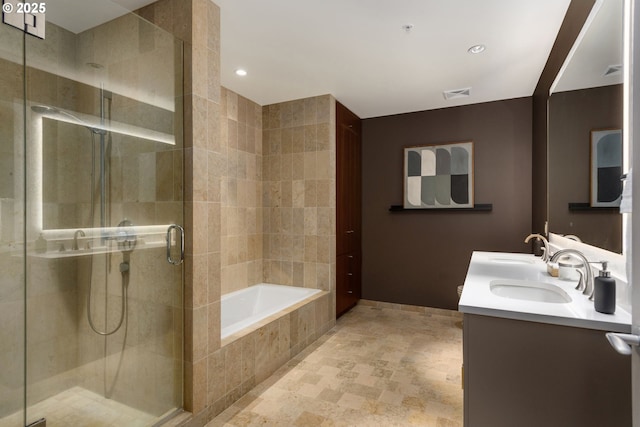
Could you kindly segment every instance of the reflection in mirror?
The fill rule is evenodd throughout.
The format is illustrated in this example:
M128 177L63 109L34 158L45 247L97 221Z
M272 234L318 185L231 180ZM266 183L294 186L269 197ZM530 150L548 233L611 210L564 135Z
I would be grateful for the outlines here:
M549 231L563 235L576 235L585 243L618 253L622 253L622 218L617 207L595 207L596 203L591 199L591 188L596 185L597 172L591 173L591 164L597 160L591 154L592 132L608 129L623 129L623 0L597 1L592 12L553 85L548 108L548 217ZM622 187L614 182L614 188Z

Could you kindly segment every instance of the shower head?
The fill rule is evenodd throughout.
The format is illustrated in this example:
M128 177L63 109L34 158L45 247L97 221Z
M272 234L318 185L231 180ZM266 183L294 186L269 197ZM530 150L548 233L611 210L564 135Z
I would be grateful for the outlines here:
M73 124L77 124L83 126L93 133L103 135L107 133L106 130L97 128L90 126L80 118L66 111L58 109L59 108L43 105L34 105L30 107L32 111L38 114L45 115L53 118L63 116L67 117L67 120L62 120Z
M35 105L31 107L32 111L33 111L39 114L57 114L61 112L61 111L53 107L41 105Z

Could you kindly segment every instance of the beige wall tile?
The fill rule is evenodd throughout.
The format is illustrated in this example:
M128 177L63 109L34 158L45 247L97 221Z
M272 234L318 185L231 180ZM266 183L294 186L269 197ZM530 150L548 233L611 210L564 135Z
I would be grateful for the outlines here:
M209 403L217 401L225 395L225 364L224 351L223 349L219 349L209 355L207 359L208 371L207 370L208 390L208 395L207 400Z
M207 359L205 358L193 363L192 366L191 380L193 388L193 394L190 408L188 407L184 408L196 414L204 410L205 410L207 402L207 388L208 384L207 377Z
M238 340L224 347L223 350L225 361L225 392L228 393L240 386L242 382L242 342Z
M207 338L207 353L210 354L220 348L221 338L221 328L220 324L221 314L220 300L210 303L207 307L207 328L206 332Z
M220 300L221 296L221 253L219 252L208 254L208 276L207 280L208 288L208 303L212 303Z
M192 339L193 345L191 362L197 362L203 359L207 356L209 335L208 330L209 326L208 319L208 306L201 307L191 310L192 316Z
M189 254L185 256L185 283L189 283L189 286L185 286L185 307L190 308L199 308L207 303L207 296L206 285L208 282L208 270L207 255L191 255Z
M256 355L255 338L255 334L250 334L240 340L242 351L242 384L255 378L255 363Z
M208 186L209 182L208 165L208 156L206 150L195 147L191 149L191 164L192 170L191 174L193 178L191 183L192 187L192 191L190 200L197 201L208 201Z
M207 203L201 202L185 202L185 231L187 232L187 236L192 236L192 239L186 238L186 252L189 254L202 254L207 252L208 244L208 236L207 232L208 224L208 210Z
M209 234L208 239L208 252L219 252L221 245L220 241L221 229L221 207L220 203L207 203L208 215L207 214L208 224L207 233Z
M304 152L304 180L313 180L317 179L318 174L317 173L317 164L316 160L317 154L315 151Z

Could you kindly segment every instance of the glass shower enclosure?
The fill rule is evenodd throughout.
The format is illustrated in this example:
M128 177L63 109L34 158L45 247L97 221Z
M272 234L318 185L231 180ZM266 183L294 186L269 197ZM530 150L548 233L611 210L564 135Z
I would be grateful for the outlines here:
M0 25L0 426L151 426L181 411L183 379L183 232L182 43L172 35L108 0L70 0L39 3L46 11L44 17L34 13L37 24L47 21L39 38L4 23ZM31 19L24 4L15 0L3 0L3 18L15 18L22 7L23 19Z

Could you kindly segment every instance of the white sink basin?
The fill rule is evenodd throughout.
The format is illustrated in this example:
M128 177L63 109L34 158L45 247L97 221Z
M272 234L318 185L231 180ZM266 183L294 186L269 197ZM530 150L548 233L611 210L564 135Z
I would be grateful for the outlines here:
M572 301L571 297L561 288L555 285L543 282L526 281L520 280L498 279L489 283L491 292L496 295L501 297L547 303L568 303Z

